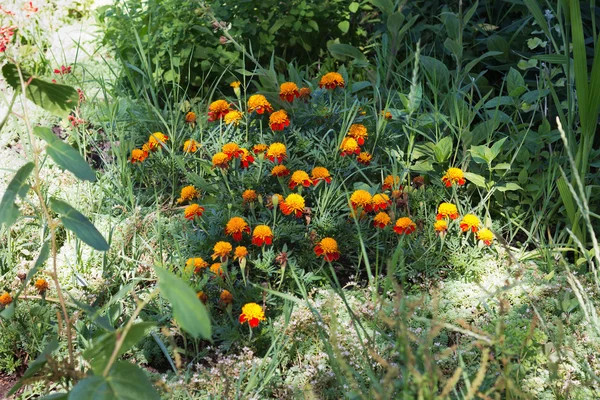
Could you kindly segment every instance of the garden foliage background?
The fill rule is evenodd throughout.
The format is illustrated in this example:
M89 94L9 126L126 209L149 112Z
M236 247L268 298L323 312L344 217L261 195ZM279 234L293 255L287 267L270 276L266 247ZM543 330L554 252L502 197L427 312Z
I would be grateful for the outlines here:
M2 192L0 210L0 394L16 398L270 398L585 399L599 397L598 241L598 115L600 108L600 62L595 2L522 0L461 2L369 0L293 1L99 1L33 2L10 0L0 6L0 172Z

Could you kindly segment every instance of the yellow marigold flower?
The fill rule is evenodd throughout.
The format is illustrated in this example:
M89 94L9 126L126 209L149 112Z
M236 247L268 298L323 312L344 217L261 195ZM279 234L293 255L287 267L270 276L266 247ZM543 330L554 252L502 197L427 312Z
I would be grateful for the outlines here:
M365 139L367 139L368 135L367 129L364 125L360 124L354 124L350 126L347 136L354 138L360 146L364 145Z
M254 158L247 149L243 148L241 148L240 165L241 168L244 169L249 168L249 165L253 163L255 160Z
M389 190L398 186L400 182L400 177L395 175L394 176L390 175L388 175L384 180L383 186L383 190Z
M226 114L224 118L224 123L228 124L229 125L233 124L237 126L238 126L240 122L243 118L243 113L237 110L232 110Z
M253 146L252 150L255 154L259 154L264 153L267 149L267 145L265 144L257 144Z
M305 201L303 197L298 194L292 193L286 197L284 201L280 206L282 213L286 215L289 215L293 213L298 218L302 217L304 211L305 205Z
M321 88L325 87L327 89L334 89L338 87L344 88L345 84L343 77L339 73L335 72L329 72L323 76L320 80L319 87Z
M194 124L196 122L197 118L195 112L191 111L185 114L185 122L190 124Z
M447 220L443 219L436 220L434 224L434 229L437 235L439 235L443 237L446 233L448 229L448 224Z
M226 305L231 304L233 301L233 295L227 290L223 290L220 295L220 300Z
M466 232L470 230L473 232L477 232L479 228L480 222L479 218L476 216L472 214L466 214L462 219L460 222L460 227L463 232Z
M213 102L209 105L209 109L208 116L209 116L208 121L211 122L223 119L230 110L228 101L222 100L218 100Z
M44 279L37 279L34 285L35 287L38 291L41 294L45 293L48 289L49 287L49 283Z
M451 167L447 170L445 174L442 178L442 182L448 187L452 186L452 184L463 185L465 184L464 174L462 170L458 168Z
M373 209L372 202L372 196L368 191L364 190L357 190L353 192L350 198L350 202L353 209L362 208L364 211L369 212Z
M388 225L391 223L391 219L389 215L384 212L380 212L374 216L374 226L383 229Z
M302 170L298 170L293 173L290 180L289 185L288 185L290 189L294 189L297 186L301 185L305 187L309 187L312 183L309 176L306 172Z
M331 183L332 179L329 172L327 168L319 166L313 168L311 172L311 178L314 185L315 185L320 181L324 181L328 183Z
M244 191L242 195L243 201L247 203L251 203L257 200L257 195L256 191L251 189L248 189Z
M150 135L149 139L147 143L149 150L154 151L161 147L167 142L169 138L167 136L160 132L156 132L151 135Z
M349 137L345 137L342 142L340 146L341 152L341 156L343 156L355 154L359 154L361 150L359 146L357 141L353 138Z
M271 171L271 175L274 176L281 177L288 176L290 173L289 169L286 166L282 165L275 165L272 169Z
M243 152L239 145L233 142L231 142L222 146L222 152L226 154L230 160L234 157L238 159Z
M437 221L445 218L449 218L453 220L457 219L459 216L458 211L456 205L450 203L444 202L445 203L441 203L438 207L438 212L436 217Z
M210 270L213 274L218 275L222 277L223 275L223 270L221 266L221 263L214 263L210 266Z
M223 241L219 241L214 245L213 249L214 253L213 252L212 258L213 260L217 258L226 259L232 251L233 249L231 244L227 242Z
M230 159L228 155L222 152L220 152L215 154L212 158L212 160L213 168L217 167L225 169L229 168L228 167L228 163L229 159Z
M192 153L197 151L199 146L198 142L192 139L190 139L185 141L183 147L183 151L187 153Z
M385 119L390 120L392 119L392 115L391 112L384 110L383 111L382 109L381 114Z
M131 157L130 159L132 164L138 162L142 162L148 157L148 153L149 152L138 149L133 149L131 153Z
M191 272L192 268L193 268L194 273L200 273L202 269L206 268L208 265L208 263L200 257L196 257L194 258L189 258L186 262L185 271L187 272Z
M477 232L477 239L483 242L485 245L490 246L492 242L494 239L494 235L492 231L487 228L483 228Z
M241 86L241 82L239 81L235 81L231 83L230 82L230 87L231 87L235 89L235 88L239 88Z
M248 253L248 251L246 247L244 246L237 246L234 252L234 260L240 259L247 257Z
M250 234L250 227L243 218L239 217L233 217L227 222L225 230L226 235L231 235L235 241L241 241L243 232Z
M190 185L191 186L186 186L181 189L180 197L177 201L178 203L182 203L199 197L199 193L194 186Z
M152 149L150 147L149 143L144 143L142 146L142 151L146 152L144 153L149 153Z
M257 246L262 246L265 244L270 245L272 244L273 234L269 226L265 225L259 225L254 228L252 241L252 245L253 244Z
M315 246L314 251L317 256L323 256L326 261L331 262L339 259L340 253L338 249L338 245L335 239L328 237L324 238Z
M375 194L372 199L373 209L376 212L380 210L386 210L388 206L392 203L389 197L385 193L381 193L379 194Z
M357 161L362 164L368 166L370 163L372 159L372 154L369 154L371 153L364 151L366 152L360 152L358 156L357 157Z
M395 225L393 229L396 233L401 234L407 235L410 234L415 231L416 227L416 225L410 218L406 217L402 217L397 220Z
M267 157L270 161L275 162L276 159L277 161L280 165L287 156L286 150L286 146L280 142L276 142L271 144L268 148L267 153Z
M196 217L201 217L205 209L197 204L191 204L185 208L184 213L184 217L189 220L193 220Z
M295 83L291 82L285 82L280 85L280 99L282 100L286 100L291 103L294 99L294 97L299 97L300 95L298 88L298 87Z
M197 296L200 301L205 304L208 300L208 296L202 291L198 291L200 292L197 292Z
M290 126L290 121L287 112L284 110L280 110L271 114L269 120L270 126L273 131L282 131L286 127Z
M264 95L259 94L251 95L248 101L248 112L251 113L255 111L259 114L262 114L266 112L270 113L274 111L271 105Z
M5 306L6 306L12 303L13 300L9 293L5 292L1 295L0 296L0 305Z
M299 94L299 98L305 101L305 102L309 100L311 97L311 92L310 88L306 87L304 87L300 89Z
M259 326L260 321L265 321L266 319L264 315L264 312L261 306L255 303L247 303L242 307L242 311L239 320L241 324L248 322L251 328L255 328Z

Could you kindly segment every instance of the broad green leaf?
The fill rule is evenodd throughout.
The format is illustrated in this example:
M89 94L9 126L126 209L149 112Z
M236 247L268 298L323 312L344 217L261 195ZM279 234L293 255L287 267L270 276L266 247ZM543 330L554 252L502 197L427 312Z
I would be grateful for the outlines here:
M31 161L22 166L17 172L11 181L8 185L0 203L0 228L4 223L8 229L16 221L19 215L19 211L17 205L14 203L18 195L23 199L29 189L29 186L26 181L33 170L34 165Z
M487 164L491 163L491 161L489 157L490 155L490 149L488 146L484 145L479 145L481 146L471 146L470 151L472 157L475 162L479 164Z
M358 2L352 2L349 7L349 11L353 13L356 13L360 5Z
M491 153L490 153L492 162L497 156L498 156L503 145L507 139L506 137L497 141L492 145L491 149Z
M551 37L551 34L548 25L547 21L544 16L537 0L523 0L523 2L529 10L533 16L536 22L542 29L546 35L546 37Z
M343 33L347 33L349 29L350 25L349 21L345 20L338 23L338 27L342 32Z
M62 168L68 170L81 180L85 180L93 182L97 179L94 172L89 165L77 150L57 137L49 128L43 127L34 127L34 134L45 141L47 144L46 151L51 158Z
M398 11L390 15L387 20L387 27L390 34L394 35L394 36L398 34L405 20L405 16L402 12Z
M479 187L486 188L485 179L483 176L476 174L468 172L464 172L464 176L466 179L474 184Z
M194 290L182 280L170 272L160 267L154 267L155 271L159 279L159 286L161 293L171 304L173 308L173 314L175 319L182 329L189 333L195 338L202 337L211 341L211 324L209 315L203 303L198 299Z
M479 0L475 1L471 8L466 12L463 18L463 26L466 26L476 11L479 5L478 1Z
M58 348L58 341L56 337L53 337L46 345L42 351L38 356L33 362L29 363L28 368L23 375L15 385L11 389L7 394L9 396L15 394L25 383L25 381L33 377L47 362L48 357Z
M97 250L106 251L109 249L109 245L100 233L90 221L90 220L67 203L63 201L54 198L50 198L50 205L52 210L61 215L60 218L65 228L74 232L77 237L85 243Z
M443 138L436 144L434 149L436 161L439 163L443 163L447 161L450 157L452 153L453 148L453 144L452 137L448 136Z
M500 192L513 191L519 190L523 190L521 186L515 183L507 183L504 185L500 185L496 187Z
M76 90L70 86L48 82L32 76L22 71L23 79L29 83L26 88L26 97L37 105L43 108L53 114L63 118L67 118L71 110L78 104L79 96ZM8 84L16 90L21 90L21 85L17 68L13 63L7 63L2 68L2 72Z
M152 383L141 368L128 362L120 361L115 363L106 377L102 376L90 376L78 382L69 394L69 400L137 400L141 399L148 400L160 400L160 396L153 387Z
M421 56L421 62L426 73L429 79L434 85L438 87L442 86L447 87L449 82L450 76L449 70L446 65L442 62L432 57L426 56Z
M371 4L380 9L384 14L388 14L389 15L393 13L394 9L394 3L390 0L370 0Z
M367 64L368 62L365 55L357 48L353 46L345 44L333 43L328 46L328 50L334 57L339 58L343 58L348 57L353 58L357 62L361 64Z
M506 79L508 94L512 97L517 97L526 91L526 88L524 79L518 71L513 68L510 68L509 72Z
M448 38L444 41L444 47L450 51L457 59L462 59L463 49L463 47L455 40Z
M484 104L484 108L488 109L506 105L514 105L514 99L509 96L497 96L499 97L494 97L490 100L488 101Z

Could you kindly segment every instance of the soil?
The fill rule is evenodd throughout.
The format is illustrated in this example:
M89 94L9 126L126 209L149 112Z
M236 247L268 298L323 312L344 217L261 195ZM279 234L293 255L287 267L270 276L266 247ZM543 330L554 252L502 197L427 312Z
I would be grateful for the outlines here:
M5 399L7 398L7 394L14 385L19 379L19 377L16 373L12 375L0 375L0 399Z

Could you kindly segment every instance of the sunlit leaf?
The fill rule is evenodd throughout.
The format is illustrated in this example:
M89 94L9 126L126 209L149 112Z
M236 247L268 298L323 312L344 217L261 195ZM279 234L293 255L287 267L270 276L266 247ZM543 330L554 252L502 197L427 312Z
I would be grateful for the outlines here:
M76 236L85 243L97 250L104 251L108 250L109 246L105 239L90 221L90 220L67 203L63 201L54 198L50 198L50 203L52 210L61 215L60 219L65 227L75 233Z

